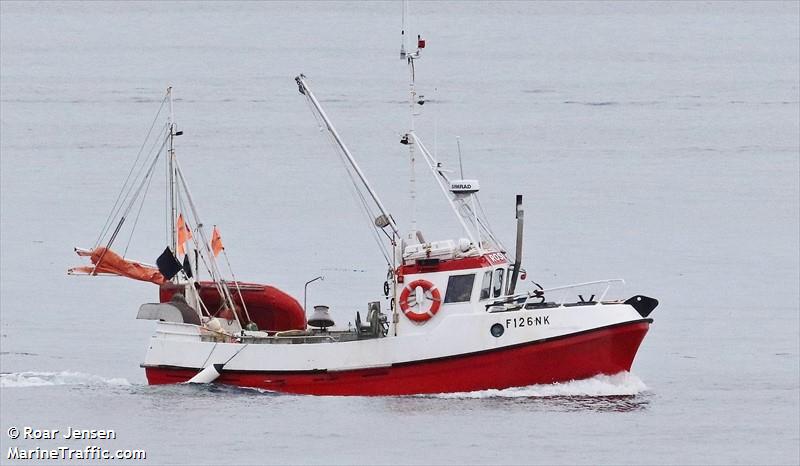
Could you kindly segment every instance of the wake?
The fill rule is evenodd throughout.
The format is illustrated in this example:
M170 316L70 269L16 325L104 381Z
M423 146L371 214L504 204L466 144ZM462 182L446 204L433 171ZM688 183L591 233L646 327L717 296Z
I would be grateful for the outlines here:
M643 381L636 376L628 372L621 372L614 375L599 375L588 379L542 385L536 385L498 390L494 389L471 392L447 393L432 395L426 395L438 398L463 398L467 399L494 398L516 398L525 397L532 398L588 397L633 396L649 390Z
M47 372L25 371L27 372L7 373L0 373L0 388L21 388L70 385L97 386L127 386L131 385L125 378L106 378L96 375L70 371L52 372Z

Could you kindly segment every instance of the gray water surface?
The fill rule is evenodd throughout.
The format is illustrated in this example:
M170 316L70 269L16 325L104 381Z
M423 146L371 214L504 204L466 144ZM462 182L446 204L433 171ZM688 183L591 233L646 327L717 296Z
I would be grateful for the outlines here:
M406 66L399 58L401 3L197 3L5 2L0 3L0 415L0 463L29 464L5 459L9 448L83 447L87 442L10 440L9 427L115 429L119 438L93 442L107 448L146 449L151 464L262 463L622 464L799 464L800 460L800 7L797 2L487 3L412 2L411 34L421 33L429 42L417 67L418 91L429 99L417 121L418 133L445 163L457 168L456 135L461 138L465 176L480 179L482 204L503 242L514 244L514 194L526 196L525 264L530 277L546 287L606 278L626 278L625 296L644 293L662 301L631 373L560 385L451 396L360 398L289 396L223 387L147 386L140 365L153 324L133 319L139 304L157 299L154 285L111 278L66 277L65 269L81 263L71 249L93 245L168 84L174 86L176 120L184 133L175 144L205 223L219 225L237 278L273 284L301 298L305 281L323 273L327 279L309 288L309 303L327 303L341 326L381 294L385 268L338 160L297 89L292 77L303 72L402 229L410 226L407 150L397 142L408 126ZM153 187L127 255L151 263L164 247L164 185ZM418 223L429 239L458 237L458 229L429 174L418 170Z

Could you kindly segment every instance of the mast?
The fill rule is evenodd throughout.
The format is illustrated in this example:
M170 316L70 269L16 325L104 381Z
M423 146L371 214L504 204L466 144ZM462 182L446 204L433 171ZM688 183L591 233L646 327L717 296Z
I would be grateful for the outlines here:
M417 230L416 213L416 176L415 172L416 158L415 146L419 145L419 150L424 160L430 169L454 212L464 231L472 243L481 248L479 227L477 218L474 218L475 234L469 228L449 191L450 180L441 170L441 165L431 153L426 148L415 132L415 105L419 103L415 83L415 60L421 57L421 49L425 48L426 41L417 35L417 49L413 52L405 52L405 47L401 47L401 58L406 58L409 69L409 94L410 128L407 134L401 139L401 143L409 146L410 158L410 177L411 229L413 233ZM474 196L470 196L473 200L472 210L475 211ZM405 35L403 30L403 44L405 44ZM405 21L406 7L404 11L404 25Z
M502 250L502 246L489 227L487 221L478 215L477 190L470 192L458 190L453 191L453 183L460 181L473 182L477 188L477 180L464 180L460 140L457 138L460 171L462 180L451 180L434 154L427 149L415 131L415 105L424 103L423 99L417 95L415 83L415 60L420 58L421 49L425 48L426 42L419 34L417 38L417 49L413 52L407 52L405 48L405 37L407 6L404 2L401 57L407 60L409 71L409 90L410 130L401 138L401 143L409 146L411 171L410 180L410 191L412 216L411 225L412 231L416 230L416 164L417 145L423 160L430 170L441 189L461 226L470 241L481 251L485 248L483 243L482 233L486 234L495 245Z
M411 138L407 136L402 139L401 143L408 145L409 149L410 172L409 183L409 187L411 218L411 233L417 232L416 197L416 155L413 140L415 137L415 106L418 100L415 84L415 70L414 61L420 57L420 50L425 47L425 41L418 36L416 52L406 52L405 47L405 25L408 6L404 1L403 18L402 42L401 49L401 59L406 59L409 69L409 107L410 115L409 134Z
M176 230L177 218L177 178L175 172L176 166L174 144L175 130L172 88L170 85L167 90L169 101L169 145L168 150L169 154L168 163L168 172L170 215L171 243L171 249L175 255L177 249L177 234Z
M224 281L215 258L209 246L209 242L204 230L204 226L200 217L177 159L174 147L174 138L183 134L182 130L177 132L174 117L172 86L167 89L169 104L168 177L170 200L170 213L171 247L173 254L177 254L177 224L180 187L182 188L190 209L197 224L196 232L200 235L200 243L210 263L209 271L220 295L230 308L237 322L241 325L232 296L228 287ZM191 284L193 280L189 279L190 285L185 288L186 292L192 294L197 301L201 303L200 296ZM172 280L179 281L177 274Z
M417 231L416 210L416 180L415 167L416 163L415 156L414 144L408 144L410 160L410 170L409 187L411 215L411 231ZM414 109L416 94L414 79L413 65L412 58L408 59L411 66L411 75L409 99L410 119L410 133L414 135Z
M396 224L393 218L388 212L380 199L369 183L364 174L347 147L344 143L319 102L305 80L305 75L301 74L295 78L298 85L298 89L300 93L306 96L324 122L329 132L333 137L336 143L344 154L348 162L358 176L364 187L366 189L382 215L375 222L376 226L381 227L390 226L394 236L399 236L399 232Z

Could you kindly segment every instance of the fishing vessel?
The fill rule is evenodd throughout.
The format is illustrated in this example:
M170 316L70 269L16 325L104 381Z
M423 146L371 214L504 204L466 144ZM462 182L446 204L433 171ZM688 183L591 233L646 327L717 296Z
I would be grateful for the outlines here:
M326 305L316 306L307 321L285 327L252 325L235 297L239 290L246 296L246 288L220 279L217 273L212 283L217 301L212 306L190 276L179 276L162 285L161 302L143 305L138 316L158 321L142 365L150 384L191 383L217 383L289 393L323 395L402 395L485 390L553 383L628 371L652 321L649 316L659 301L641 294L625 299L606 299L610 289L623 281L606 280L545 289L530 281L524 291L518 290L527 277L522 265L524 214L521 195L516 198L517 240L512 254L497 240L479 203L479 180L450 177L452 172L430 152L413 128L414 107L423 104L416 91L414 65L426 43L418 37L416 51L406 52L405 43L400 53L410 69L409 107L412 112L412 125L399 141L409 149L412 170L410 195L414 204L417 163L432 175L463 233L461 237L429 241L412 218L410 231L403 233L334 126L303 74L294 78L301 94L307 99L322 129L332 138L376 234L387 266L383 292L374 301L358 305L353 328L337 328ZM214 258L214 247L203 237L196 245L198 257ZM207 313L219 300L228 312L223 316ZM174 292L183 293L186 303L169 301Z

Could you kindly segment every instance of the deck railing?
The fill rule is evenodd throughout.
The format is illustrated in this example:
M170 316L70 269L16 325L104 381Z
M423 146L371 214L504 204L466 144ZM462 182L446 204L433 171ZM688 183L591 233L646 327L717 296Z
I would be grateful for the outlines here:
M561 306L569 299L574 299L576 303L598 303L603 301L612 287L618 284L624 285L624 279L607 279L536 290L504 297L487 304L487 309L491 312L495 312L521 308L529 304L542 304L546 302ZM551 299L553 295L557 295L555 299Z
M608 279L561 286L542 290L539 291L546 297L554 292L559 292L560 299L554 300L558 305L563 304L568 297L571 296L583 302L600 302L604 300L612 286L616 284L625 285L624 279ZM583 293L577 293L574 295L569 295L571 290L580 290L585 288L587 291ZM596 291L602 289L598 296L595 300ZM590 293L595 291L591 296L585 296L586 293ZM531 298L536 295L530 294Z

